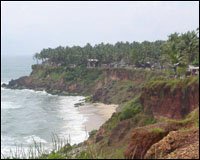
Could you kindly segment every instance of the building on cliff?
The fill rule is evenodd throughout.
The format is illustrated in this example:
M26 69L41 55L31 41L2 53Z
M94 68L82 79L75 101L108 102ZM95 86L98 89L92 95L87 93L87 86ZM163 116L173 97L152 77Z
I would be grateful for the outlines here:
M98 67L99 63L99 60L97 59L88 59L87 62L87 68L93 68Z
M190 74L191 75L199 75L199 66L195 67L196 66L189 65L188 68L188 70L187 70Z

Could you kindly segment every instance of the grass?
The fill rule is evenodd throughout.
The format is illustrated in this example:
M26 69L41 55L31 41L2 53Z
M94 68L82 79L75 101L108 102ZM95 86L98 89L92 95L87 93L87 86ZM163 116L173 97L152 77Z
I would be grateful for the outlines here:
M178 120L174 119L172 119L164 118L164 117L159 120L162 121L170 123L174 123L182 126L186 126L188 125L193 126L197 128L199 128L199 107L198 107L190 113L183 119Z
M93 144L94 145L89 145L86 150L81 151L81 152L74 157L77 159L104 159L106 158L104 154L101 149L97 149L97 147Z
M14 150L10 150L10 156L8 157L4 156L1 152L2 157L5 159L63 159L67 157L66 151L66 147L68 150L72 149L70 144L70 139L67 139L67 140L63 138L64 139L59 138L56 134L52 134L52 149L50 153L42 144L35 141L33 137L33 143L29 146L27 151L25 151L22 145L16 145L16 147Z
M94 136L97 132L97 130L93 130L89 132L89 137L90 137Z
M146 83L145 87L148 88L153 88L151 89L159 87L160 88L171 88L171 92L172 91L176 88L179 87L183 88L181 87L187 87L192 85L193 84L198 84L199 82L199 76L190 76L192 77L188 77L183 79L172 79L164 78L158 79L154 79L147 83Z
M104 123L103 126L107 131L111 131L112 129L116 127L119 121L119 117L120 113L114 113L111 118Z
M50 75L51 78L56 81L57 80L58 80L63 76L61 74L54 72L53 71Z
M126 158L124 156L124 151L126 147L116 148L115 146L114 148L108 147L99 148L99 146L95 145L91 145L87 147L87 149L78 154L75 158L78 159L122 159Z
M140 124L138 125L143 126L144 126L152 124L155 124L157 121L153 116L144 114L145 113L143 113L136 115L135 117L136 119L136 116L138 116L139 121L140 119Z
M120 115L120 120L123 120L128 119L134 117L134 116L142 111L142 107L139 101L139 97L137 97L127 102L124 106Z
M159 127L155 128L152 128L150 131L155 134L159 134L164 132L165 131L161 128L157 128Z
M92 102L92 96L88 96L83 100L86 102Z

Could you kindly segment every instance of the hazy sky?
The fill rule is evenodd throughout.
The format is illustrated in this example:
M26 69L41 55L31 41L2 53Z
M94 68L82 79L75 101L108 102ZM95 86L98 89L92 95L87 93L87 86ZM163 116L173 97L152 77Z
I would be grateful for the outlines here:
M183 32L196 29L199 25L199 1L187 2L122 2L60 2L52 1L46 2L42 1L38 2L11 2L1 1L1 53L8 55L18 55L33 54L40 51L41 49L50 47L54 48L60 45L63 46L84 45L89 42L93 45L101 42L108 43L114 43L118 41L138 41L140 42L146 40L151 41L158 40L166 40L168 35L174 32Z

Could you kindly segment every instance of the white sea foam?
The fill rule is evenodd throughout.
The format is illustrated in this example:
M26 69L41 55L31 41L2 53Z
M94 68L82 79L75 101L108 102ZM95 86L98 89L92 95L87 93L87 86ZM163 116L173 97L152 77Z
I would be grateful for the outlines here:
M17 90L20 92L24 92L36 94L45 95L52 96L56 96L58 95L54 95L47 93L44 89L43 91L39 91L31 89L23 89L21 90Z
M9 101L3 101L1 104L1 109L15 109L23 107L22 105L14 103L15 102Z
M71 144L83 142L88 136L88 133L84 130L83 123L87 120L87 116L83 115L79 112L77 107L74 107L74 104L81 102L79 101L84 101L85 97L79 96L58 96L49 94L45 91L37 91L26 89L22 90L9 90L4 96L4 100L2 103L2 108L5 109L24 108L20 112L20 114L25 115L27 119L26 123L18 117L19 123L23 124L32 123L31 127L29 128L34 130L38 125L34 124L45 124L50 122L55 119L58 124L65 124L58 128L56 133L60 138L65 137L63 138L68 139L70 134L70 140ZM50 139L44 139L40 137L37 133L26 132L26 128L24 131L23 125L19 125L18 128L22 126L22 130L17 132L24 132L24 137L21 135L17 135L22 138L17 139L17 144L25 144L24 148L27 150L26 145L33 144L33 140L38 143L42 142L45 146L50 147L51 141ZM4 145L2 145L3 148L2 153L5 153L17 147L13 147L13 143L16 142L16 139L10 139L10 143L6 143L6 141L3 141ZM47 131L53 129L48 127L48 125L46 125L46 130L44 130L44 133L49 135L52 133ZM28 119L30 115L33 119ZM31 116L36 114L37 116ZM30 130L27 127L27 131ZM4 129L7 131L5 126ZM53 125L49 127L54 127ZM9 100L11 101L6 101ZM14 111L16 110L11 110ZM14 114L13 117L14 119Z
M70 140L71 144L79 143L85 140L88 136L88 135L87 131L84 130L83 123L86 122L87 118L85 115L80 114L77 107L74 107L74 104L81 102L79 101L84 101L84 98L86 97L78 96L67 96L69 97L61 98L59 102L60 108L60 113L63 118L63 120L67 122L67 123L63 128L65 132L60 133L59 136L63 136L70 135Z
M25 142L29 144L33 144L34 142L39 143L47 143L47 141L46 140L41 138L41 137L35 135L32 135L24 137Z
M7 84L6 85L10 82L6 81L2 82L1 80L1 85L3 84Z
M1 87L1 90L7 90L5 88Z

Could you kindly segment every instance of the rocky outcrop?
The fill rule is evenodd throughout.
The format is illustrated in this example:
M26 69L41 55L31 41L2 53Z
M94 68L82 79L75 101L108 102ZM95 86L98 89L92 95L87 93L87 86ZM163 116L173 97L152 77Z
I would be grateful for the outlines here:
M148 159L161 159L159 158L166 159L199 159L199 129L192 129L192 130L172 131L165 137L157 143L156 143L153 145L151 147L147 152L145 155L145 158Z
M189 84L183 84L180 79L180 83L179 81L176 86L170 86L167 81L159 84L154 85L156 86L148 86L144 87L140 99L145 111L147 112L151 112L154 116L155 117L162 117L160 116L171 118L180 119L191 112L192 111L199 105L199 84L196 80L195 82L188 85ZM190 82L190 80L187 81Z
M6 86L6 84L2 84L2 87L13 89L27 89L40 90L44 90L48 92L48 93L55 94L62 94L67 93L65 94L72 93L76 93L80 92L81 88L78 84L74 83L75 84L68 84L62 79L59 80L55 82L51 80L48 80L35 78L31 76L23 76L25 77L20 77L20 78L15 80L11 80Z
M132 137L128 147L127 148L124 154L126 158L131 159L143 159L146 153L153 144L159 141L171 131L173 130L177 130L180 126L176 125L170 125L166 123L158 123L160 124L151 125L143 127L139 127L133 130L132 133Z

